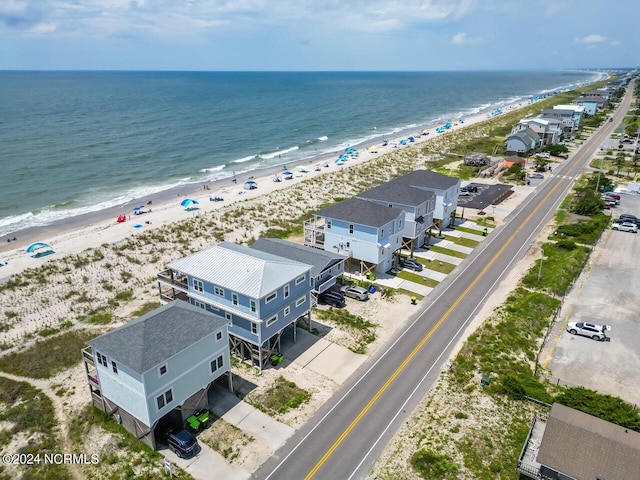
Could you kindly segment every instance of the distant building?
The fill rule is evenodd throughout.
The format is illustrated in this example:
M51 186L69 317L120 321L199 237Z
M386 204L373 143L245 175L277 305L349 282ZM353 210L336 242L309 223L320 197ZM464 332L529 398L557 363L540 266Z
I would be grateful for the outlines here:
M604 105L604 100L600 101L597 99L591 99L584 97L580 97L573 100L571 104L584 107L586 116L592 116L596 114L598 110L602 109Z
M161 302L179 299L185 300L199 308L219 315L229 320L230 353L242 360L248 360L261 368L267 365L272 355L280 353L280 338L285 329L291 325L295 341L295 329L298 319L305 317L310 324L311 292L312 287L309 273L313 266L229 242L224 242L170 263L165 271L157 275Z
M371 201L354 198L339 202L314 213L313 218L304 222L304 243L308 246L344 255L358 262L358 272L365 274L373 271L386 272L392 268L394 252L400 248L406 213L400 209L381 205ZM350 266L352 260L347 260Z
M538 480L625 480L639 478L640 466L640 433L622 427L557 403L552 406L548 419L545 421L535 417L518 461L517 470L523 478Z
M98 408L115 417L126 429L152 447L156 448L156 431L166 430L170 427L183 427L187 418L200 408L209 408L208 390L215 381L225 379L229 389L232 389L230 369L229 342L227 334L228 320L181 301L175 301L146 314L133 321L89 341L82 353L93 403Z
M565 132L573 132L577 130L580 125L583 118L585 110L583 106L573 105L557 105L550 109L546 109L541 112L540 118L547 119L556 119L561 121Z
M255 249L292 260L305 264L311 265L310 276L312 289L311 294L312 294L311 301L312 307L317 305L318 300L318 296L329 289L336 284L336 279L344 273L344 264L347 259L346 256L275 238L260 238L249 247Z

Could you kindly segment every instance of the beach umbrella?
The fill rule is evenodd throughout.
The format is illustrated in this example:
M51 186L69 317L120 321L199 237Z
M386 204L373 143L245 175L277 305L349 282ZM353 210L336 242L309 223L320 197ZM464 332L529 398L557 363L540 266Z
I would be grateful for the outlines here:
M134 206L133 211L137 211L141 210L145 208L144 206L137 206L139 207L135 207Z
M309 170L306 166L302 166L302 165L297 167L300 171L304 173L308 173L309 171Z
M49 244L38 242L30 245L26 250L26 252L31 253L43 248L50 248Z
M244 189L249 190L256 189L257 187L257 183L254 181L247 181L244 185Z
M192 205L196 205L200 203L196 200L190 199L186 199L182 201L180 205L186 208L188 208L192 206Z

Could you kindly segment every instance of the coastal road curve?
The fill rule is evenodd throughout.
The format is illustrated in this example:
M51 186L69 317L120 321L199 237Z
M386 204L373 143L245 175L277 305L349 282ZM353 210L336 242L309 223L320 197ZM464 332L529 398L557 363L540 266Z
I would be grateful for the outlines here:
M299 429L251 478L289 480L311 479L334 480L367 479L368 472L394 434L437 380L441 369L469 322L514 263L522 258L540 230L549 220L594 152L615 127L630 105L632 86L629 86L625 97L612 122L607 122L566 161L538 186L512 214L506 223L495 230L464 262L460 271L449 276L420 305L404 329L388 341L375 358L369 359L304 426Z

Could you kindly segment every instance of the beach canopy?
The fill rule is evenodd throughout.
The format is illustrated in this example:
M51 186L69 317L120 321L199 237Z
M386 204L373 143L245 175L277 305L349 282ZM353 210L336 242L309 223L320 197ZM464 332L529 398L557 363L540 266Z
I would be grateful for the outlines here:
M144 204L143 206L138 206L133 208L133 211L137 211L141 210L145 208Z
M188 208L194 205L198 205L200 203L196 200L190 199L186 199L182 201L180 205L186 208Z
M309 171L309 169L305 166L304 166L301 165L297 167L300 171L304 173L308 173Z
M256 189L257 187L257 183L254 181L247 181L244 185L244 189L249 190Z
M50 248L49 244L38 242L30 245L26 250L26 252L31 253L43 248Z

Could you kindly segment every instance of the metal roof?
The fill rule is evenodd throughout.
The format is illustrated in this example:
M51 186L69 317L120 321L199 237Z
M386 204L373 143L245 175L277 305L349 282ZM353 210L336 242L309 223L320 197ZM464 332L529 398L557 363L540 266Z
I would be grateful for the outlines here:
M219 330L230 322L226 319L201 309L181 300L176 300L146 314L133 321L91 340L87 342L94 350L110 357L115 361L124 365L136 372L142 374L164 363L177 354L186 349L204 337Z
M552 406L537 457L539 463L577 479L587 479L626 480L638 477L640 469L640 433L622 427L557 403Z
M170 263L167 267L174 270L254 299L258 299L272 292L309 271L312 266L292 260L229 242L224 242L214 246Z
M249 247L251 248L313 266L309 274L313 277L319 276L322 272L336 264L347 259L345 256L279 239L273 238L260 238Z
M346 200L342 201L316 212L315 215L318 216L346 221L351 223L379 228L398 218L405 213L403 210L395 208L383 206L373 202L356 198Z
M395 182L391 181L372 188L358 195L357 198L364 199L382 201L394 204L408 206L418 206L435 198L435 193L404 185L399 182Z
M387 183L392 183L424 189L429 189L446 190L460 183L460 179L455 177L451 177L429 170L417 170L396 178Z

